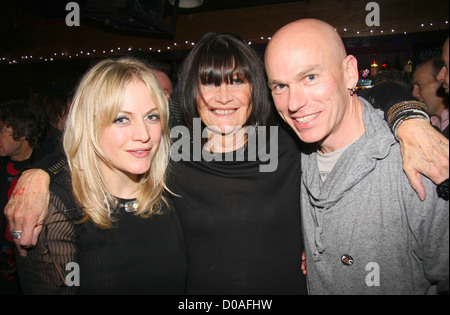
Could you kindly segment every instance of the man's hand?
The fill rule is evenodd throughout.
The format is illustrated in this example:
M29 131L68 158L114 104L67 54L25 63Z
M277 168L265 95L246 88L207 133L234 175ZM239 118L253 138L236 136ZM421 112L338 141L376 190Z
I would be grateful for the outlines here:
M449 177L449 140L435 129L430 123L423 119L408 119L401 124L398 129L397 134L400 142L403 159L403 168L409 179L411 185L415 190L422 201L426 196L426 192L421 179L421 174L431 179L435 184L439 184Z
M42 229L42 223L48 211L50 177L45 171L38 169L32 169L24 172L19 179L4 211L9 223L10 230L22 231L20 238L15 240L20 255L25 257L27 252L23 247L35 246L39 235Z

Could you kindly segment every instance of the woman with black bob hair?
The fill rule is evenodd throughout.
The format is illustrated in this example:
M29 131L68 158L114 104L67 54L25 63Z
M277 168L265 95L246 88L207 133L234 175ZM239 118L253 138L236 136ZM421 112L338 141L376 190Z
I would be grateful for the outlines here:
M186 294L306 294L305 278L300 267L303 245L300 224L299 193L300 185L300 152L295 139L287 135L286 130L276 125L269 96L262 59L248 44L235 34L206 33L190 52L185 60L179 76L179 93L172 96L173 113L178 111L189 134L179 139L190 137L190 151L186 158L178 161L174 158L174 147L185 150L174 139L169 187L178 197L173 197L173 203L179 215L184 231L188 266L186 288ZM196 144L202 143L200 155L195 155ZM260 146L265 148L269 155L263 155ZM268 161L275 166L265 170ZM202 134L195 132L201 124ZM256 152L253 159L250 152ZM176 108L178 99L181 104Z
M229 33L220 34L212 33L206 33L193 48L185 60L183 69L180 76L179 86L180 92L180 103L186 125L191 129L193 118L200 117L197 102L198 96L202 97L201 85L208 84L219 86L223 83L231 84L236 77L248 82L250 86L252 103L246 125L267 125L271 117L272 105L270 101L264 67L262 60L257 54L245 41L235 34Z

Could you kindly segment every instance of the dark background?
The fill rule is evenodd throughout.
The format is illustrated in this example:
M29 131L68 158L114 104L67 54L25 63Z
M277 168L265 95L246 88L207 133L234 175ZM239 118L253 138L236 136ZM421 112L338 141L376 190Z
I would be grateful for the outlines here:
M375 1L380 7L380 26L366 26L366 16L371 12L366 10L366 5L371 1L351 0L205 0L202 6L192 9L175 9L165 0L89 0L75 1L80 7L81 15L80 26L66 26L65 19L70 12L64 9L69 1L55 0L0 0L0 102L12 98L29 98L31 94L50 89L66 92L72 90L80 77L92 63L101 58L122 55L132 51L163 60L172 66L172 79L176 84L176 73L185 55L202 34L208 31L237 33L250 42L262 57L270 36L283 25L300 18L312 17L321 19L333 25L343 38L349 53L356 55L361 69L370 68L375 53L378 64L386 62L389 67L402 69L406 59L411 59L414 65L441 53L441 47L448 35L449 0L443 0L381 0ZM142 8L140 12L135 11L137 7Z

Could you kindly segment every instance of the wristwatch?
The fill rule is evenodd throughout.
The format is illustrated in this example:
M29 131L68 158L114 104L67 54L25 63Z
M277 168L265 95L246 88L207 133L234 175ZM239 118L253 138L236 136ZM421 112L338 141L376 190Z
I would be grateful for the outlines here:
M439 197L447 201L449 200L449 179L447 179L441 183L437 185L437 193Z

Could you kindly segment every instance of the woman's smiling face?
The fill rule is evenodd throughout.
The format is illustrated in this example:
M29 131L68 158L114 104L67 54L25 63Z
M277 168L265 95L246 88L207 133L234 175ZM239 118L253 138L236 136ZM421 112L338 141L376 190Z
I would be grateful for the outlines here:
M250 84L244 79L234 76L231 82L224 81L219 85L211 83L202 83L200 86L200 92L198 95L198 112L204 124L217 133L227 134L240 127L245 126L252 109L251 95L252 95Z

